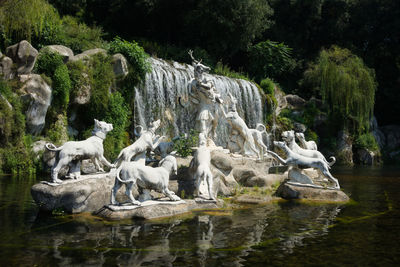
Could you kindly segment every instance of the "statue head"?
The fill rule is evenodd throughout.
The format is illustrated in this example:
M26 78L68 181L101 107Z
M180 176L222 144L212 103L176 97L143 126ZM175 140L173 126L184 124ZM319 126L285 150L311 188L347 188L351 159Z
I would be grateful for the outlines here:
M95 123L93 131L94 136L95 135L97 135L97 133L103 133L105 139L105 135L109 132L113 130L113 125L111 123L107 123L103 121L99 121L96 119L94 119L94 123Z

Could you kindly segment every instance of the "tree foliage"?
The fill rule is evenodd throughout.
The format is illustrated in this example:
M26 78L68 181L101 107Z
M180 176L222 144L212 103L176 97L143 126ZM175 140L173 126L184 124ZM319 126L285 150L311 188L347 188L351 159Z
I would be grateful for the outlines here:
M309 69L305 73L305 81L312 86L321 94L323 101L329 105L331 115L336 116L344 121L342 122L345 124L349 121L353 122L352 125L344 125L342 126L351 126L359 132L368 129L369 121L373 114L375 99L376 84L374 71L363 64L362 59L354 55L347 49L343 49L333 45L329 50L322 50L316 62L310 65Z
M54 7L45 0L5 0L0 7L0 20L3 32L8 40L15 42L21 39L26 39L30 42L33 37L39 38L43 34L45 29L49 30L49 27L54 27L55 29L60 22L60 19L58 13Z

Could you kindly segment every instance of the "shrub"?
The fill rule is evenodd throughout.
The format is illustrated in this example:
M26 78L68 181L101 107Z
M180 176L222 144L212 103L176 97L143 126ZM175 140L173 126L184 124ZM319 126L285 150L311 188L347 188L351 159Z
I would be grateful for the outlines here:
M229 66L228 65L224 65L220 60L216 65L214 69L214 73L216 74L225 76L238 79L251 80L245 74L231 70Z
M354 145L354 146L358 148L364 148L373 151L379 151L379 147L377 142L375 138L371 132L359 135L355 140Z
M193 152L192 147L198 146L198 132L192 129L189 134L190 135L181 134L179 139L175 141L174 142L174 150L176 150L178 154L182 156L182 157L186 157L192 154Z
M72 49L76 53L80 53L86 50L95 48L104 47L105 43L102 39L103 32L101 28L97 27L90 27L83 23L79 22L76 18L69 16L64 16L61 21L61 31L57 39L57 43L64 45Z
M272 42L274 41L266 40L268 41L261 42L249 48L249 58L251 63L249 67L250 72L255 78L258 81L264 77L272 77L276 78L282 73L293 69L295 65L295 61L291 58L292 49L282 43Z
M120 53L124 55L133 68L133 70L136 74L139 80L144 80L146 73L150 71L151 69L150 63L148 61L148 55L145 53L143 48L138 45L135 41L129 42L118 37L115 37L113 41L110 43L109 50L110 54Z
M56 53L49 51L44 51L39 54L35 67L35 72L38 73L42 74L43 73L47 76L51 78L53 76L54 72L59 66L64 64L63 59L63 57L57 53Z
M265 94L271 95L274 96L274 93L276 85L275 84L273 80L269 78L266 78L262 80L261 79L260 86Z
M31 42L33 38L40 40L44 34L48 35L52 32L57 31L60 24L60 19L58 13L53 6L51 6L46 0L5 0L0 7L0 22L5 39L13 43L18 42L21 40L25 39ZM6 46L10 44L9 42Z

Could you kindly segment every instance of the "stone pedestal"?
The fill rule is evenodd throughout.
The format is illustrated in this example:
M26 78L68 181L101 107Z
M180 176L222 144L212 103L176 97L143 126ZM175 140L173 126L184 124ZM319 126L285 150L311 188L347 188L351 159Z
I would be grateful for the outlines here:
M349 198L343 191L335 189L328 189L321 186L316 185L312 185L302 184L290 182L285 182L280 185L276 193L276 195L285 199L303 199L316 201L337 202L345 202L349 201Z

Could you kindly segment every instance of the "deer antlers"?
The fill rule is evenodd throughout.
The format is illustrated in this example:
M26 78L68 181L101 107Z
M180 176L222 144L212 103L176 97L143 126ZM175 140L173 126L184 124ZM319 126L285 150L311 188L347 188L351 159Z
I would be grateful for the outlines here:
M202 61L202 59L199 60L201 61L197 61L193 56L193 50L189 50L188 53L190 56L193 62L197 63L195 64L200 64Z

